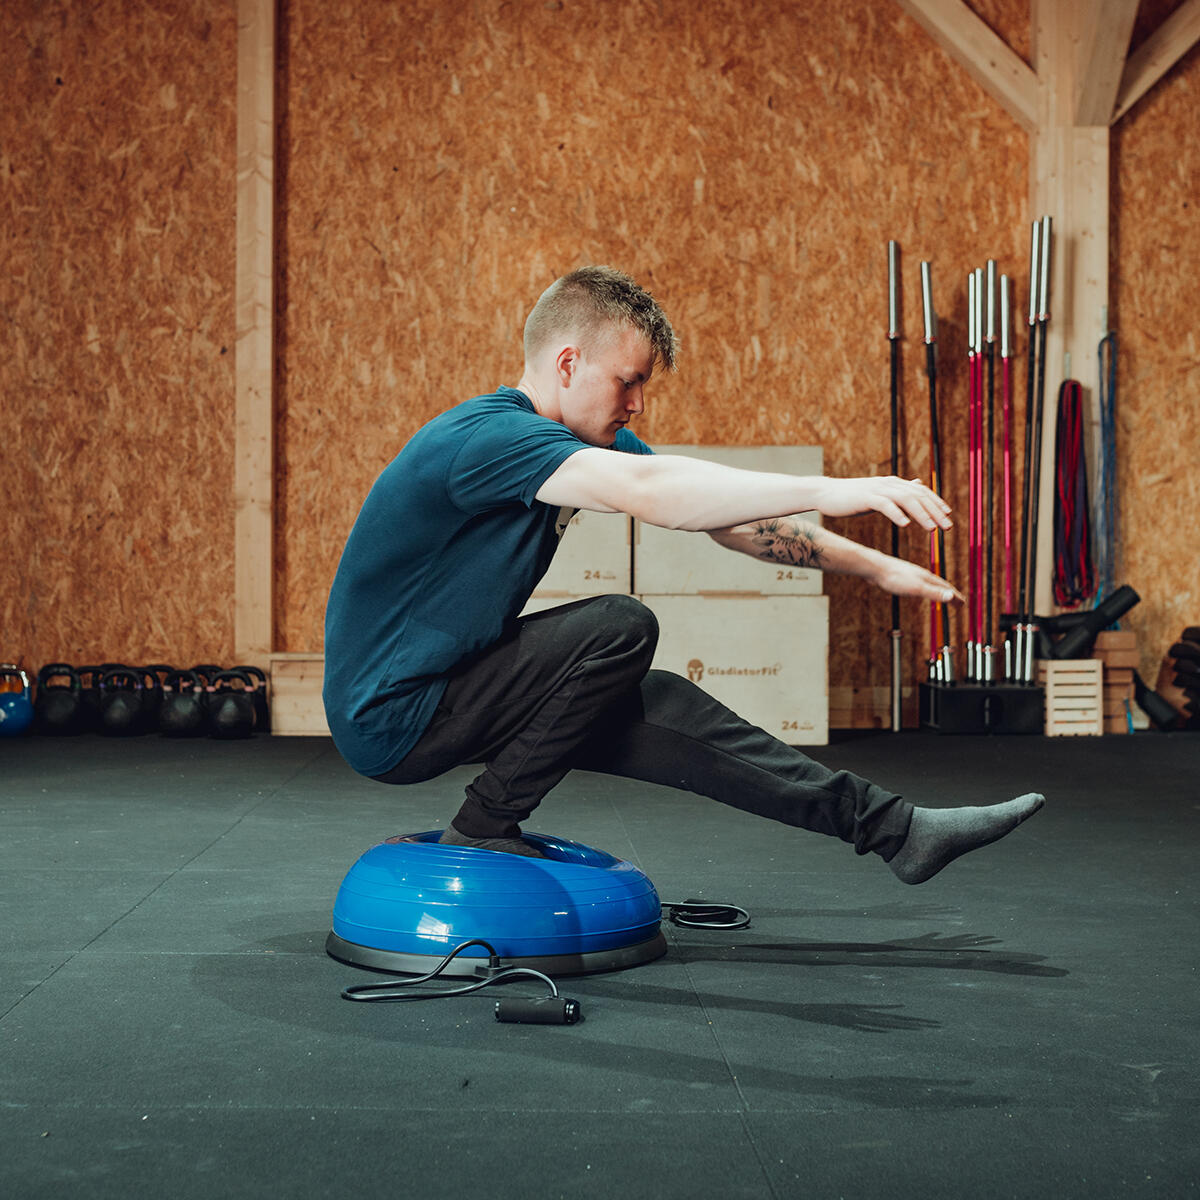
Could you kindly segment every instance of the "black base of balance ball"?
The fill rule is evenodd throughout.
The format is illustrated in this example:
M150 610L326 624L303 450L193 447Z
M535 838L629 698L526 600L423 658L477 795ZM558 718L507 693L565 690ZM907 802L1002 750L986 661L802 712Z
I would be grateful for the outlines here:
M948 685L924 683L919 685L920 724L943 733L982 734L1039 734L1044 732L1044 689L1039 686L1004 684L983 685L970 683Z

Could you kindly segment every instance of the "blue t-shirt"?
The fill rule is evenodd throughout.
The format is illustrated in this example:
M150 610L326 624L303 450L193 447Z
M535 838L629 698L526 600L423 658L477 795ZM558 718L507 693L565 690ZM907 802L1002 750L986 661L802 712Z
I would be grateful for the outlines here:
M325 616L324 706L334 742L353 769L369 777L387 772L410 751L427 727L446 686L448 673L464 658L496 642L522 609L549 565L565 524L558 508L535 501L536 491L570 455L587 446L563 425L537 414L527 396L512 388L500 388L496 393L475 397L439 415L418 431L374 482L348 538L331 590ZM619 430L613 450L649 454L651 449L626 429Z

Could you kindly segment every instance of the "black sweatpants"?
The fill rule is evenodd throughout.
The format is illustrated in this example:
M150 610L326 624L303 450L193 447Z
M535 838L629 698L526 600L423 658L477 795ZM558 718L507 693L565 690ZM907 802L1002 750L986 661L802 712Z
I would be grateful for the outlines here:
M472 838L518 837L520 824L570 769L577 768L652 782L693 792L782 823L831 835L890 861L907 835L912 808L905 800L847 772L830 770L744 720L682 676L649 669L659 634L654 614L632 596L615 595L582 600L521 618L508 635L455 670L427 731L410 753L392 770L375 778L387 783L411 783L433 778L458 765L482 762L485 770L466 788L466 800L452 822L461 833Z

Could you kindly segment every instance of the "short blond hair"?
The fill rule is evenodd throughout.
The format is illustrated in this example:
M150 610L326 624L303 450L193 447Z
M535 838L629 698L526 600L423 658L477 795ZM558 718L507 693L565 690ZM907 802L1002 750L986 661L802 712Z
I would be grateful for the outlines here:
M678 340L665 314L651 294L622 272L608 266L585 266L560 277L541 296L529 314L524 327L524 350L526 362L532 362L545 347L563 335L579 336L588 348L618 324L632 327L645 335L651 346L653 364L672 371L676 368Z

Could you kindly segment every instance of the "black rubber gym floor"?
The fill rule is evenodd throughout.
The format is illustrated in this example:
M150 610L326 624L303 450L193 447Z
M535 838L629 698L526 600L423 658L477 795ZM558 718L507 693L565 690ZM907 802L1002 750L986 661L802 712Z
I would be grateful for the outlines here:
M386 836L443 826L469 773L402 790L354 777L326 739L258 739L244 743L30 739L0 744L0 897L0 1194L13 1197L589 1197L1175 1197L1194 1194L1200 1174L1197 857L1200 852L1200 734L1142 735L1101 739L955 738L916 733L854 737L811 752L929 804L988 803L1042 789L1048 806L1005 841L967 856L921 887L900 885L882 863L829 839L764 822L697 797L594 775L572 775L542 806L529 827L599 846L642 867L665 899L726 899L752 910L752 928L728 934L668 927L669 955L629 971L563 981L560 990L581 1000L586 1019L575 1027L496 1024L489 995L411 1004L348 1004L339 989L378 978L330 960L322 951L339 882L360 853Z

